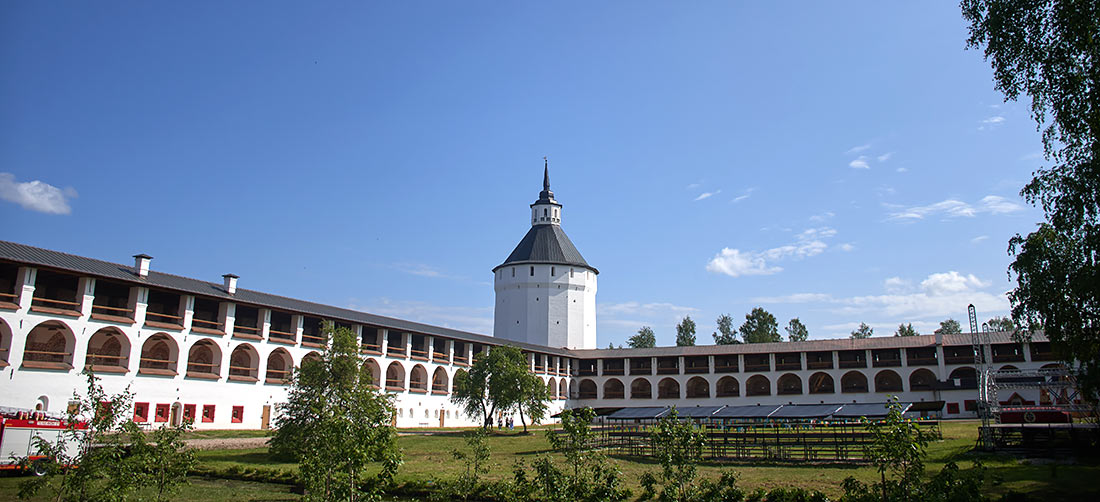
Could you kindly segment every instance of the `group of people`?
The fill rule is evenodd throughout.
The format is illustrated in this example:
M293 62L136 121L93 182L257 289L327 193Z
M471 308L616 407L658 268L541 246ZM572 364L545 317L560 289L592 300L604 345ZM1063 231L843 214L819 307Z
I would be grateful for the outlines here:
M499 416L497 418L497 425L498 431L506 427L509 430L514 430L514 419L511 415L507 417Z

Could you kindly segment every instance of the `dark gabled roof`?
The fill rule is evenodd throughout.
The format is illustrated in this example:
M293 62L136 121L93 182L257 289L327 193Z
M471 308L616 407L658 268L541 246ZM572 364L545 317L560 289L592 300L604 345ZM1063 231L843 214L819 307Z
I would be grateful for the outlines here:
M552 264L571 265L583 267L590 269L598 274L598 270L588 264L559 225L544 224L533 226L504 262L493 269L494 272L504 266L514 264Z
M232 295L225 291L223 284L204 281L150 270L147 277L142 278L134 273L133 267L0 240L0 260L4 260L158 288L190 294L200 295L329 319L435 336L442 336L462 341L492 345L511 345L528 351L568 356L570 352L561 349L495 338L488 336L336 307L239 288Z

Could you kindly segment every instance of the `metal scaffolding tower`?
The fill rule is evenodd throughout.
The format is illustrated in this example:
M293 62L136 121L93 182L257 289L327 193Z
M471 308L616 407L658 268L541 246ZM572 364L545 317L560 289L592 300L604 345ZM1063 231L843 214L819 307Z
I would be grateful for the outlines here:
M968 308L972 345L975 360L978 394L976 402L978 415L982 422L976 448L984 450L993 448L992 432L989 426L992 422L996 421L996 417L999 412L995 382L993 377L992 354L988 325L984 324L979 332L975 305L970 304Z

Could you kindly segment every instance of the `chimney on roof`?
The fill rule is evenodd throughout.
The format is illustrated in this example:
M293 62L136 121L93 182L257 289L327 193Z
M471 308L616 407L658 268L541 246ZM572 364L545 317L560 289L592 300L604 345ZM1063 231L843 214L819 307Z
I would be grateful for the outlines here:
M150 262L153 257L145 254L140 254L132 256L135 258L135 263L133 272L140 277L147 277L149 272Z
M239 278L238 275L230 274L223 275L224 282L224 286L227 293L231 294L235 294L237 282Z

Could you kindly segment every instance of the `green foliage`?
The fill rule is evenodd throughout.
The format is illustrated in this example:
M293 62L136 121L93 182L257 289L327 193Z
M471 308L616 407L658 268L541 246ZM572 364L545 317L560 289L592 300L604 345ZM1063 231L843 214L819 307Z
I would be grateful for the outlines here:
M124 426L128 442L129 454L134 463L141 468L142 485L150 487L157 502L164 501L177 492L186 481L186 477L197 463L193 450L186 447L182 437L192 429L192 423L186 420L177 426L162 426L154 430L150 437L130 420Z
M808 340L808 330L804 324L797 317L790 320L788 325L785 329L787 332L789 341L794 342L800 342Z
M712 334L716 344L721 345L728 345L742 343L738 339L733 327L733 318L727 314L721 314L716 320L717 331Z
M486 353L477 355L469 372L456 374L452 390L451 401L460 406L468 416L481 418L484 428L491 428L492 418L498 412L519 412L526 432L526 417L530 417L535 424L545 418L549 396L544 383L536 376L530 373L526 358L518 348L507 346L495 346Z
M455 487L456 489L454 495L464 500L468 500L470 496L474 495L479 485L479 478L480 474L491 458L491 450L486 440L486 431L482 428L478 428L466 433L465 441L468 451L463 451L456 449L452 451L452 455L455 460L465 462L465 472L460 475Z
M331 322L326 322L321 330L327 347L320 361L306 365L294 374L287 402L281 405L275 421L276 432L270 443L273 451L298 460L301 480L306 489L307 500L346 500L377 499L381 490L392 478L401 462L401 455L396 445L396 430L390 425L394 410L391 396L383 395L372 388L366 374L362 372L357 340L348 328L334 328ZM369 479L365 472L373 463L382 466L373 479Z
M1000 332L1009 332L1011 333L1016 331L1017 327L1014 321L1009 317L995 316L990 319L986 323L991 331Z
M740 327L739 331L745 343L757 343L780 342L783 340L778 332L778 325L775 317L761 307L755 307L750 313L745 316L746 320Z
M894 335L895 336L916 336L920 334L917 331L912 325L911 323L907 324L901 323L898 328Z
M650 432L650 437L654 452L662 466L661 482L662 486L660 497L662 501L688 502L695 499L697 488L694 484L706 436L692 421L679 419L677 410L673 408L666 416L661 418Z
M647 326L643 326L639 329L637 334L629 338L627 343L632 348L650 348L655 347L656 343L655 335L651 327Z
M133 396L127 389L116 395L107 394L92 373L87 372L87 394L82 396L75 392L65 420L69 425L53 444L37 436L31 445L39 454L53 460L44 466L46 475L29 479L20 485L20 498L30 498L44 489L54 490L53 497L55 501L121 501L138 489L146 479L139 459L127 454L124 432L133 425L129 418ZM79 423L87 424L87 430L76 429ZM75 453L69 454L71 445L75 445Z
M865 323L861 322L859 327L851 332L850 338L855 339L865 339L871 337L873 334L873 329Z
M694 346L696 342L696 324L689 316L685 316L676 327L677 334L676 341L676 346Z
M1100 289L1100 161L1100 13L1096 1L1044 0L962 0L961 7L965 19L971 23L967 45L972 48L984 48L984 56L993 66L995 87L1004 93L1007 100L1016 100L1022 93L1031 99L1031 115L1042 132L1043 153L1050 165L1040 169L1020 193L1031 203L1042 206L1047 221L1026 237L1016 235L1009 242L1009 252L1017 257L1009 268L1017 277L1017 288L1009 294L1014 321L1031 332L1041 328L1051 341L1064 346L1066 360L1080 362L1078 381L1085 396L1094 399L1100 386Z
M950 318L945 320L940 323L940 328L936 329L933 333L940 334L959 334L962 332L960 323L952 318Z
M601 452L591 449L589 445L597 434L589 428L596 413L590 408L563 410L561 417L562 432L547 430L547 438L554 449L565 457L567 465L572 468L572 474L555 466L549 458L543 457L535 461L535 475L533 480L528 481L526 477L516 474L516 491L526 496L520 500L541 501L613 501L624 500L630 496L630 492L622 487L622 477L620 472Z

